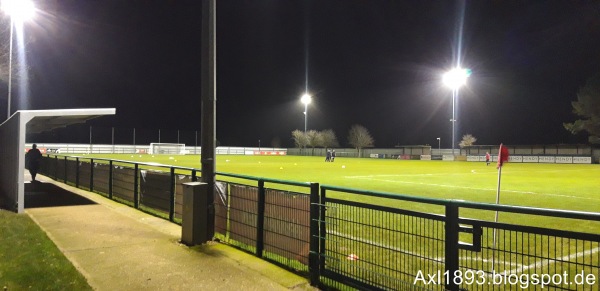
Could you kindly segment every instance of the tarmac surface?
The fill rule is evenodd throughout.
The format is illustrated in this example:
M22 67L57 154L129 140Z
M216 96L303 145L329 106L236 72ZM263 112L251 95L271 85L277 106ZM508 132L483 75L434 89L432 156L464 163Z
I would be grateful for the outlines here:
M85 277L92 288L96 290L296 290L317 290L309 285L308 279L304 278L245 252L223 244L214 242L193 247L189 247L179 243L181 236L181 227L166 220L149 215L130 207L113 201L96 194L69 186L38 175L39 182L26 182L25 211L43 230L73 264ZM30 177L26 175L25 180L29 181Z

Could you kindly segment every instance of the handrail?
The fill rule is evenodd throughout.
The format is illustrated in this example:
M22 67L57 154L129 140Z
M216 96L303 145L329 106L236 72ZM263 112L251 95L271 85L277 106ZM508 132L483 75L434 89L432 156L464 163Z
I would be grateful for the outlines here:
M220 172L216 172L216 175L219 175L229 177L245 179L259 181L263 181L269 183L274 183L287 185L294 186L306 187L310 187L312 183L310 182L300 182L285 180L266 178L257 177L246 175L230 173Z

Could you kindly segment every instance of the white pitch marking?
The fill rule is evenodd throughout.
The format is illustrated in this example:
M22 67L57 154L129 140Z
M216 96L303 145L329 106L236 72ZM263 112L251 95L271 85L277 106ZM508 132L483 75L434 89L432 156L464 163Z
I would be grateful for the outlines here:
M498 189L488 188L480 188L463 186L440 184L426 183L420 182L416 182L402 181L381 179L367 178L358 178L367 180L384 182L391 183L410 184L414 184L421 185L442 187L455 188L474 190L489 191L495 191ZM568 195L559 194L543 193L538 193L529 191L507 190L501 190L504 192L508 192L524 194L539 195L559 197L580 199L584 199L598 201L600 199L596 198L584 197Z
M554 259L545 259L532 264L507 271L501 273L507 274L511 274L522 273L522 272L532 268L540 268L559 261L564 261L569 262L573 259L586 255L591 255L598 252L600 249L600 247L596 247L596 248L589 250L584 251Z
M335 231L328 230L327 232L334 235L345 238L376 246L385 248L396 251L402 253L429 259L435 262L442 263L446 260L442 257L428 258L422 254L413 252L396 247L392 246L366 239L353 236ZM509 263L510 266L523 267L523 265L518 263L511 263L503 261L498 261L496 262ZM466 257L461 257L458 259L463 261L467 260L471 260L474 258ZM484 262L491 262L491 260L481 258L477 257L476 260L480 260Z

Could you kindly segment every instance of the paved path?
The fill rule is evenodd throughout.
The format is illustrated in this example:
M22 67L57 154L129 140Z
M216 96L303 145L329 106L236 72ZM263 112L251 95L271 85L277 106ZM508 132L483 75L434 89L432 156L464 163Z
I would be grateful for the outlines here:
M145 214L132 208L107 199L97 194L91 193L55 182L44 177L38 177L43 183L26 183L26 212L48 235L65 255L86 278L91 286L98 290L312 290L306 279L234 248L218 243L211 243L190 248L178 242L181 236L181 227L168 221Z

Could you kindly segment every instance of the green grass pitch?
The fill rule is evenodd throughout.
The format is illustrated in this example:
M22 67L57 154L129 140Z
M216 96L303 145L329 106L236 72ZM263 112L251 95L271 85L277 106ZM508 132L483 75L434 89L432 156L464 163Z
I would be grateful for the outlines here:
M494 163L474 162L422 161L378 159L336 158L335 162L324 162L324 157L288 156L261 156L217 155L216 171L300 182L317 182L321 184L384 192L442 199L457 199L476 202L495 203L498 181L498 171ZM600 212L600 166L593 164L570 164L506 163L502 170L500 204L594 212ZM113 154L115 155L88 155L84 157L99 157L140 162L149 162L186 167L200 168L200 157L196 155L148 155ZM492 220L494 214L489 211L464 210L461 216ZM443 213L443 208L434 206L405 203L412 209L426 212ZM538 226L548 225L543 217L528 216L525 222ZM499 221L523 223L521 215L501 215ZM599 223L589 222L579 226L597 233L600 228ZM562 226L569 230L573 220L559 222L552 227ZM353 198L367 203L378 199L354 196ZM284 185L266 185L274 188L287 189ZM307 191L304 189L292 189L296 191ZM378 201L388 205L389 201Z

